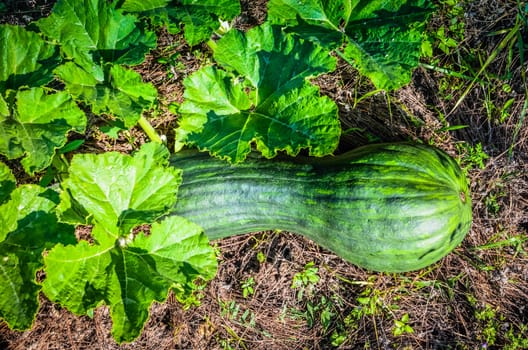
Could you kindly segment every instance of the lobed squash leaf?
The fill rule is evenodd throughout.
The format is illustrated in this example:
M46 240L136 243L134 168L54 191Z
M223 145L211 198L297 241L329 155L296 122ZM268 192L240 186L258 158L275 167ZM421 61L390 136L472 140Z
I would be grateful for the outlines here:
M94 223L98 223L105 226L117 236L122 235L127 235L132 228L140 224L152 222L168 212L175 205L177 189L181 181L180 171L174 168L164 168L168 161L168 150L162 146L151 143L144 145L133 157L114 152L110 152L98 155L92 154L79 154L74 156L69 167L69 177L62 182L65 191L89 213ZM59 210L64 211L70 209L61 203Z
M8 103L4 97L0 93L0 118L4 119L5 118L9 117L11 112L10 109L10 107Z
M13 174L10 169L7 165L0 161L0 205L4 203L9 197L11 193L16 187L16 180Z
M290 31L306 39L316 41L330 50L342 50L343 57L353 63L361 73L369 77L376 87L387 90L396 89L410 82L412 69L418 66L423 32L426 20L434 8L430 0L407 0L387 1L383 0L365 1L350 0L324 1L309 0L301 2L294 0L270 0L268 4L268 16L272 23L288 26Z
M44 88L36 87L26 90L8 91L9 97L6 103L12 115L0 115L0 153L4 154L9 160L23 157L21 162L26 172L32 174L49 166L57 148L64 147L69 131L84 132L86 125L86 117L67 92L60 92L48 94Z
M121 6L122 10L133 12L140 12L151 19L156 24L166 26L170 33L179 33L183 24L184 30L184 37L190 46L209 40L213 32L220 27L220 20L230 21L241 12L240 1L236 0L203 0L199 1L195 0L150 0L146 1L136 0L125 0Z
M36 279L36 272L43 267L43 261L42 252L58 243L73 243L75 239L72 226L58 223L55 208L58 201L58 193L35 185L22 185L11 193L9 201L0 206L0 318L4 319L11 328L19 330L29 329L38 311L39 305L38 294L41 288Z
M213 251L200 227L179 216L171 216L159 223L153 223L149 236L140 233L133 239L123 244L115 241L112 233L108 232L103 225L96 225L93 233L98 243L92 245L83 240L75 246L56 246L45 258L47 277L43 284L43 291L52 300L61 304L76 314L84 314L96 307L102 302L108 305L113 322L112 333L117 342L132 341L140 334L149 315L149 308L153 301L163 302L167 297L169 289L173 289L178 299L184 299L196 288L194 282L199 277L207 280L213 278L216 272L216 263Z
M166 7L173 1L171 0L124 0L117 6L121 9L126 12L143 12Z
M72 60L92 75L98 80L104 80L103 62L132 65L141 63L150 49L156 47L156 37L155 33L144 28L135 16L131 14L123 14L121 10L117 10L112 2L105 0L58 0L54 6L50 15L37 21L37 26L46 36L60 43L62 52L66 59Z
M188 143L209 151L215 155L233 162L243 161L251 149L252 142L268 158L275 156L277 152L283 150L294 156L303 148L309 148L311 155L320 156L332 153L337 145L340 130L336 104L327 97L321 97L318 88L306 80L335 68L335 59L315 44L284 34L279 28L264 24L245 33L236 30L230 31L213 46L215 58L224 69L205 67L185 79L184 101L179 111L182 115L176 134L177 146Z
M127 128L134 126L141 115L143 111L153 106L157 98L157 90L152 84L143 82L140 74L134 71L117 64L107 64L103 66L103 79L100 80L73 62L68 62L56 68L55 72L65 84L68 91L78 100L80 100L91 106L92 111L97 114L108 113L122 120Z
M139 335L148 317L149 308L153 301L162 301L166 299L168 291L172 289L179 300L185 300L196 289L195 280L200 277L206 280L213 278L216 272L216 260L208 240L199 227L180 217L175 216L159 221L162 216L169 213L175 204L177 189L181 181L180 171L168 166L169 152L164 146L152 143L144 145L132 156L115 153L75 155L71 162L68 178L64 181L61 199L70 198L61 202L59 210L69 222L76 220L81 224L88 222L94 225L92 231L93 243L83 241L71 246L56 245L45 257L46 279L43 283L43 291L51 300L60 304L77 314L85 314L102 303L109 306L113 324L112 332L117 342L130 341ZM149 235L132 231L142 223L151 225Z
M36 33L27 30L20 26L4 25L0 25L0 70L0 95L4 95L7 89L16 90L22 87L36 87L44 85L52 81L53 77L52 71L58 65L59 59L57 47L46 42ZM5 108L5 102L1 103L0 97L0 114L9 114Z

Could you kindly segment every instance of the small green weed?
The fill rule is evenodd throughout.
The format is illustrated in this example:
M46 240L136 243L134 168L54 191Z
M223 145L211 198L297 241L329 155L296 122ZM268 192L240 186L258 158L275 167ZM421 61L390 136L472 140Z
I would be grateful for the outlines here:
M491 193L485 197L485 201L486 207L488 212L494 215L498 214L500 210L500 205L497 200L497 196L495 193Z
M528 349L528 326L522 323L517 333L511 326L508 330L506 334L506 338L509 344L505 345L504 350Z
M291 288L297 290L297 298L300 302L305 294L311 294L316 284L319 282L320 278L318 274L318 268L314 266L314 262L309 262L304 268L301 272L296 273L293 278Z
M178 72L183 72L187 69L186 68L185 64L181 61L181 53L177 52L165 58L160 58L159 57L158 62L162 64L166 64L168 66L167 71L167 77L168 79L172 79L178 76Z
M500 322L504 319L502 315L497 315L497 310L488 305L481 309L476 310L475 314L475 318L482 323L483 328L482 329L481 339L484 343L486 347L492 346L495 344L497 335L500 329Z
M479 246L474 249L485 250L496 249L504 247L511 247L515 249L516 253L527 253L524 250L523 245L528 239L525 235L519 234L521 235L510 236L500 240L496 240L496 236L491 237L488 243Z
M357 319L353 315L349 314L348 316L343 319L342 323L338 324L336 328L333 331L330 337L332 346L338 347L345 343L349 336L350 331L357 329L359 326Z
M500 110L499 115L499 123L502 124L508 119L510 118L511 114L511 109L515 101L515 98L510 98L512 99L507 100L504 104Z
M468 169L469 168L476 168L485 169L485 161L490 157L484 151L481 143L477 143L474 147L466 143L457 144L458 151L462 156L462 163L467 164L464 168Z
M357 318L355 319L359 319L365 316L370 316L375 315L380 313L383 306L383 301L380 290L372 288L366 288L360 295L356 300L359 304L351 313Z
M334 321L335 327L330 336L332 346L338 347L346 343L350 336L351 332L358 329L360 320L365 317L370 317L381 314L385 308L383 300L381 290L371 287L367 287L364 291L360 293L356 299L358 305L345 317L340 322ZM401 321L406 324L407 323L405 319ZM405 329L404 325L401 326Z
M244 326L254 328L256 323L255 318L255 314L251 311L249 309L243 310L240 304L233 300L231 301L225 301L219 300L219 304L221 309L221 316L233 321L237 322Z
M256 284L254 277L249 277L241 284L243 296L245 298L254 294L254 288Z
M306 310L290 309L290 316L294 319L300 319L306 322L307 326L310 328L314 326L318 322L320 322L323 328L324 332L327 332L331 325L336 314L335 309L334 303L329 299L324 296L317 302L308 301L306 305Z
M464 11L463 5L459 1L451 0L440 0L437 12L439 16L445 17L445 20L441 21L446 24L441 26L434 31L428 32L422 48L422 54L427 57L433 57L433 49L439 49L444 55L451 55L460 47L460 43L465 39Z
M266 254L265 254L261 251L260 250L257 254L257 260L260 264L264 264L262 263L266 262L267 258Z
M410 334L414 332L414 330L409 324L409 314L405 313L399 320L397 319L394 320L394 327L392 331L394 336L400 336L406 333Z

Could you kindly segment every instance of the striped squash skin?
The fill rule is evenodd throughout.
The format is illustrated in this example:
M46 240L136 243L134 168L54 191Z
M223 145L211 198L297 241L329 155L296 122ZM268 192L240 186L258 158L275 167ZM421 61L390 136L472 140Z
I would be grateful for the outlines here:
M171 160L172 165L183 170L183 181L179 189L175 213L198 223L211 240L245 233L277 229L301 234L356 265L375 271L400 272L415 270L428 266L448 254L459 244L470 229L472 218L471 201L465 176L455 161L439 149L423 145L398 143L369 145L338 156L323 158L289 158L285 160L268 160L253 156L241 164L231 165L226 162L192 150L177 153Z

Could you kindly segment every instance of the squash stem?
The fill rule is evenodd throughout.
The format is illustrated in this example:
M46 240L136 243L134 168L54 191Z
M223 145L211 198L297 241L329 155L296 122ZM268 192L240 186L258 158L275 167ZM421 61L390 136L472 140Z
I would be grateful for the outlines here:
M151 141L162 144L164 143L161 137L160 136L148 121L142 114L140 118L139 117L138 123L140 126L150 139Z

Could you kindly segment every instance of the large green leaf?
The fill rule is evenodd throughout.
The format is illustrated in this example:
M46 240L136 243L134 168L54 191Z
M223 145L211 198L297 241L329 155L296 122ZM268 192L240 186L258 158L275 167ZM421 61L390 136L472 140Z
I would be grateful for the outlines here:
M143 12L167 7L173 0L123 0L119 6L119 8L126 12Z
M125 0L121 8L126 11L137 12L141 12L148 16L156 23L160 25L165 25L171 33L176 33L180 31L181 23L184 27L184 36L189 45L193 46L210 38L212 33L220 27L220 20L230 20L239 14L241 9L239 0L150 0L146 1L136 0Z
M264 25L250 30L246 33L236 30L229 31L214 47L214 59L224 67L233 69L236 73L247 78L253 87L258 88L257 104L263 102L273 94L281 94L292 88L300 87L305 84L305 79L316 76L335 69L335 59L319 46L305 41L297 40L290 36L285 36L279 27Z
M153 224L148 237L141 233L131 241L117 243L110 239L102 226L97 226L92 233L99 239L97 244L91 245L84 241L75 246L56 246L45 258L47 277L43 284L43 291L52 300L59 303L75 313L83 314L103 302L109 306L113 323L112 334L118 342L130 341L138 337L149 315L149 308L153 301L162 301L166 299L169 289L174 289L178 298L184 298L195 289L194 281L199 277L207 280L213 278L216 272L216 263L213 251L206 237L198 226L181 217L171 216L160 223Z
M309 148L310 154L320 156L332 153L337 145L340 129L336 105L329 98L320 96L318 88L306 80L335 68L335 59L317 45L283 34L280 28L263 25L247 32L229 31L214 47L214 54L217 61L229 71L211 67L203 68L187 78L184 82L186 89L184 93L185 100L180 109L182 116L176 135L177 144L189 143L210 151L214 155L236 162L242 161L250 151L252 142L267 157L274 157L278 151L283 150L294 156L303 148Z
M0 204L3 204L9 197L11 193L16 187L16 180L9 167L2 162L0 162Z
M9 117L11 113L9 104L8 103L4 97L0 93L0 118L4 118ZM8 91L12 91L14 90L10 90Z
M145 145L133 157L114 152L110 152L99 155L91 154L79 154L72 159L69 170L70 175L62 184L67 193L85 209L92 217L95 222L104 226L118 236L127 235L132 227L140 224L152 222L169 211L175 205L177 189L181 181L180 170L173 168L165 168L169 154L163 146L150 143ZM61 211L71 209L61 204Z
M0 25L0 95L4 94L5 90L10 89L15 90L23 86L35 87L47 84L53 79L52 71L58 63L58 51L56 47L44 41L38 34L31 32L20 26ZM0 114L2 110L0 106Z
M113 334L118 342L132 340L139 335L148 317L149 307L153 301L163 301L171 288L180 300L186 300L196 288L195 280L199 278L210 279L216 274L216 260L208 240L199 227L180 217L171 216L160 222L156 221L162 216L169 213L175 204L177 189L181 180L180 171L168 165L169 152L164 146L152 143L145 145L132 156L115 153L77 155L72 159L68 179L63 182L64 192L72 199L62 203L59 209L62 213L75 209L67 205L75 203L91 216L93 244L83 241L74 246L56 246L45 258L46 279L43 284L43 291L52 301L57 302L78 314L83 314L103 303L109 306L113 323ZM152 224L148 235L132 231L139 224ZM75 217L68 212L68 220Z
M54 211L58 200L58 193L33 185L24 185L12 191L10 200L0 207L0 317L4 319L11 328L22 330L30 328L39 308L38 294L41 286L36 282L36 272L43 267L42 253L44 249L49 249L58 242L67 243L72 243L76 240L73 231L73 227L58 223L56 215Z
M58 0L52 10L51 15L38 21L37 25L45 35L59 42L66 58L71 59L100 81L104 78L101 66L102 62L109 62L117 64L137 64L143 61L146 53L156 46L156 36L154 32L144 29L133 14L126 15L115 9L113 3L106 0Z
M86 125L86 116L73 101L67 92L58 92L50 95L42 88L35 87L28 90L22 90L9 94L16 96L11 103L12 116L0 116L0 152L10 159L23 157L22 162L25 170L30 174L45 168L50 164L56 149L64 146L67 140L67 135L69 131L84 132Z
M342 53L346 59L352 61L362 74L368 76L377 87L388 90L398 88L410 82L412 69L418 65L423 31L426 20L433 9L431 0L406 0L388 1L382 0L366 1L350 0L322 1L312 0L300 2L295 0L271 0L268 4L270 22L290 26L289 30L309 40L314 40L331 50L339 50L342 44L346 45Z
M103 71L104 71L103 78L99 80L89 72L72 62L67 62L57 68L55 72L66 85L66 89L77 99L82 101L91 106L93 112L97 114L105 113L110 114L122 120L127 128L134 126L144 110L148 109L152 107L157 98L157 91L152 84L143 82L140 74L132 70L126 68L120 65L112 64L105 65Z

